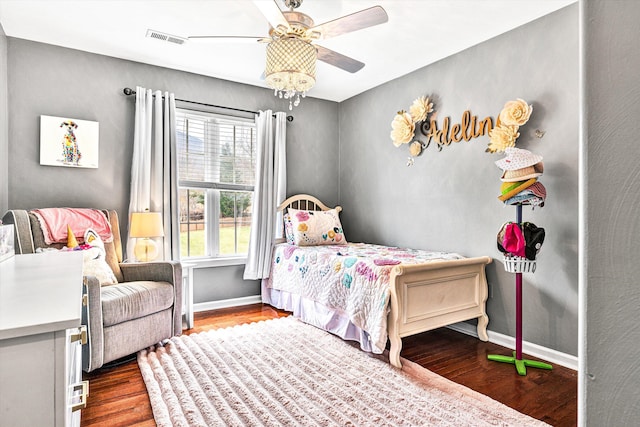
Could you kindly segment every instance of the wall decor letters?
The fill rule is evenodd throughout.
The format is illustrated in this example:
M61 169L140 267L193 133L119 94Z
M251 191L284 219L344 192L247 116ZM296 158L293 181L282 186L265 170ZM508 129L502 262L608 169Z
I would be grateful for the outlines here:
M448 145L452 142L459 142L463 140L467 142L474 138L489 134L493 127L493 119L490 117L486 117L482 120L478 120L477 116L471 114L470 110L465 110L462 115L461 122L450 125L450 118L446 116L443 120L442 129L438 129L437 120L432 118L429 122L422 122L420 129L427 139L427 147L432 139L438 144L438 148L441 150L443 146Z
M440 128L435 117L428 118L433 112L433 104L428 96L423 96L414 100L408 112L402 110L397 112L392 122L392 131L390 136L395 147L399 147L408 143L410 157L407 161L407 166L413 165L416 157L422 154L432 141L436 142L439 152L445 146L462 141L468 142L472 139L487 135L490 139L486 152L492 153L504 151L508 147L514 147L519 134L518 129L527 122L531 114L533 107L520 98L506 103L495 122L490 115L481 120L468 109L463 112L459 123L451 123L450 117L445 117ZM425 139L423 141L417 134L417 128Z

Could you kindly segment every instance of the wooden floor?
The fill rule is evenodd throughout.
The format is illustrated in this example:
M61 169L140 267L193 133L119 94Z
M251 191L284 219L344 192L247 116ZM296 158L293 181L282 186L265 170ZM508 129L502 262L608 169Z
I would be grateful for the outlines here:
M528 368L526 376L518 376L513 365L488 361L487 354L499 354L510 355L510 350L448 329L444 328L403 339L402 356L427 368L436 373L491 397L519 411L557 427L577 425L577 372L557 365L550 371ZM135 358L116 365L84 375L90 382L87 408L82 411L82 426L155 426L146 389ZM289 314L261 304L196 313L194 328L184 332L190 334L223 327L285 316Z

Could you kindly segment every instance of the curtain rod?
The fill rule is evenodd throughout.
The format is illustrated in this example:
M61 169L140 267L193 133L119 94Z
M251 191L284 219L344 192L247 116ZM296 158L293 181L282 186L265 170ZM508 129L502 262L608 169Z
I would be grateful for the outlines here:
M255 114L258 114L258 112L249 110L235 108L231 107L216 105L205 103L200 102L181 99L176 98L175 100L177 101L206 106L211 107L243 112ZM137 91L127 87L123 89L123 93L128 96L131 95L135 95ZM294 118L292 115L288 115L286 118L287 122L292 122Z

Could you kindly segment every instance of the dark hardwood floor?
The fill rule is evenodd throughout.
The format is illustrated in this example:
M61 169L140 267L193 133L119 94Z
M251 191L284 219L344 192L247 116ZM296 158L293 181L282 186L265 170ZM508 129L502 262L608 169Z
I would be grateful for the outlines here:
M402 356L427 368L431 371L486 395L519 411L557 427L577 425L577 372L557 365L550 371L527 368L527 376L519 376L513 365L488 361L487 354L499 354L510 355L510 350L494 344L481 342L477 339L446 328L442 328L403 339ZM136 360L132 358L117 365L100 369L84 376L90 382L87 408L82 411L82 426L155 426L145 387ZM195 314L195 328L184 332L188 334L289 315L266 305L257 304L199 313Z

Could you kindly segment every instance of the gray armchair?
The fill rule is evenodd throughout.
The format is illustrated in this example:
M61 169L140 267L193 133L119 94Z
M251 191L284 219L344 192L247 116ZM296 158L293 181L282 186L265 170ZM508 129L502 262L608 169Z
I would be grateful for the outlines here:
M139 263L122 263L123 259L119 225L117 213L111 210L103 212L110 222L114 238L112 242L105 243L106 260L119 283L101 286L97 278L93 276L84 276L83 291L88 297L83 309L83 324L87 326L88 342L83 347L83 368L87 373L99 368L107 363L131 354L182 332L182 275L180 262L174 261ZM15 250L17 254L34 253L39 248L55 247L60 248L63 244L47 245L38 219L26 210L10 210L3 216L3 224L15 224Z

